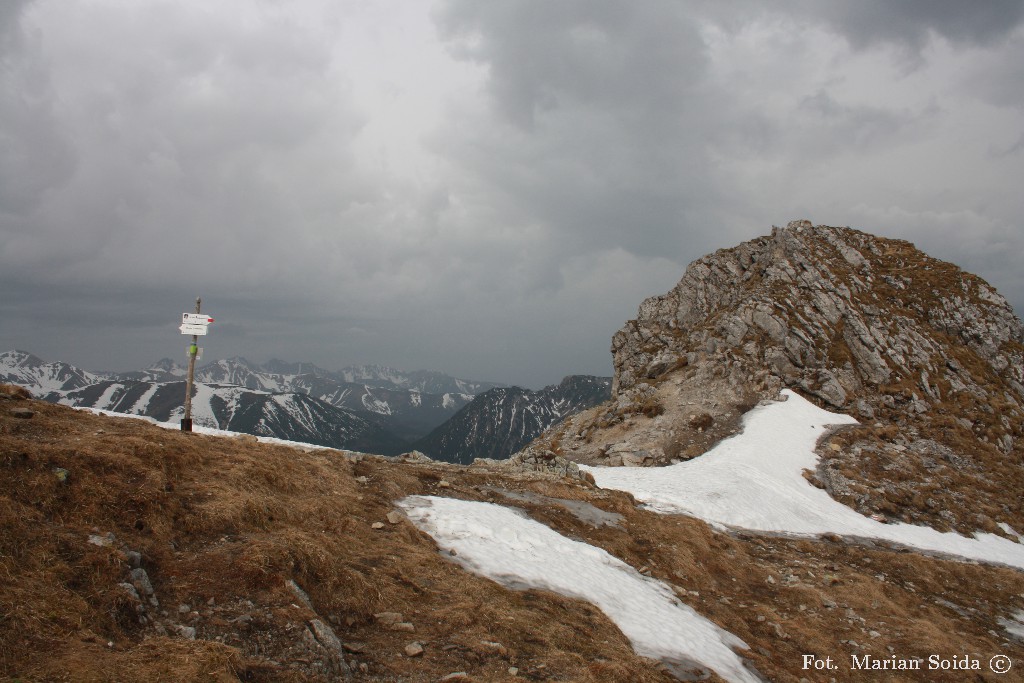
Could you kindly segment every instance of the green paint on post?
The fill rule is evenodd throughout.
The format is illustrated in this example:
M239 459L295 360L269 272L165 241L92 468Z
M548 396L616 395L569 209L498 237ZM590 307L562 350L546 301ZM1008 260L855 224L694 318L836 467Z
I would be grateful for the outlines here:
M192 344L189 348L189 354L192 355L196 355L198 351L198 348L196 344Z

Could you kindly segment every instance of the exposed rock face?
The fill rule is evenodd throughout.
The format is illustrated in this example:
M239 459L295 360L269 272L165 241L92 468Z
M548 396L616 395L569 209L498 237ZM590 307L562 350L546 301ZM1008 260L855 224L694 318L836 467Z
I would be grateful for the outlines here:
M612 344L615 372L612 403L582 414L548 436L543 448L556 441L572 460L610 464L661 464L697 455L714 441L736 430L742 411L788 386L826 407L855 415L863 426L835 435L815 479L835 496L863 512L967 530L995 530L994 518L1024 520L1019 494L1024 480L1022 429L1024 422L1024 326L1005 299L982 279L926 255L907 242L798 221L765 236L701 258L689 266L679 284L666 294L644 300L636 317L615 334Z
M682 359L699 360L723 356L742 368L763 371L840 409L851 408L851 397L867 395L865 390L910 380L921 394L938 400L944 383L954 390L988 383L946 356L950 347L963 347L988 367L977 370L1003 374L1018 406L1024 397L1024 327L1004 298L981 279L921 253L907 242L881 239L846 228L812 227L808 221L798 221L765 237L702 258L689 266L681 282L668 294L643 301L637 318L614 335L615 395L635 387L639 381L658 377Z

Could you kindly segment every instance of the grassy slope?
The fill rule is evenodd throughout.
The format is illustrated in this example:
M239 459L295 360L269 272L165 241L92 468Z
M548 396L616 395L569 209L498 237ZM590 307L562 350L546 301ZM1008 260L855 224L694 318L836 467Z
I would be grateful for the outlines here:
M318 680L326 677L324 652L311 642L306 625L315 618L332 624L357 665L355 681L431 681L462 670L478 681L511 680L508 667L517 667L519 679L562 681L672 681L659 664L637 657L615 626L590 604L537 591L512 591L466 572L438 553L432 540L405 521L385 522L393 501L409 494L435 494L508 503L493 487L586 501L626 517L621 528L592 528L556 504L514 503L563 533L603 547L632 565L676 586L683 601L748 642L752 664L772 681L798 681L803 653L831 656L841 664L836 680L962 680L962 673L872 676L847 670L850 652L908 656L975 654L984 661L1001 652L1016 658L1015 673L1024 670L1024 644L1008 641L996 619L1024 606L1024 574L1007 569L955 562L840 541L814 541L721 534L688 517L663 517L637 509L629 496L572 482L496 469L401 463L331 451L313 452L164 430L140 421L98 416L36 401L0 400L0 678L41 681ZM161 606L142 609L117 584L130 580L127 549L139 551ZM373 615L400 611L416 631L395 631ZM309 592L309 608L285 586L290 578ZM174 623L197 628L195 641L174 636ZM424 655L409 658L402 650L413 640L424 644ZM113 533L110 546L91 545L88 536ZM30 420L11 416L14 407L36 411ZM54 468L68 470L62 483Z

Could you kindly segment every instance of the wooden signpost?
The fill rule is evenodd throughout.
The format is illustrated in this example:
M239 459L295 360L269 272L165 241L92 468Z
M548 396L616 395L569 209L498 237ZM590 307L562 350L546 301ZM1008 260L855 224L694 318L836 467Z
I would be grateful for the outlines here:
M181 326L179 328L182 334L193 336L188 350L189 362L186 383L186 389L184 409L184 416L181 422L181 431L192 432L191 402L194 383L194 375L195 363L198 352L198 336L207 334L209 323L215 322L213 318L201 314L201 298L196 299L195 313L183 313Z

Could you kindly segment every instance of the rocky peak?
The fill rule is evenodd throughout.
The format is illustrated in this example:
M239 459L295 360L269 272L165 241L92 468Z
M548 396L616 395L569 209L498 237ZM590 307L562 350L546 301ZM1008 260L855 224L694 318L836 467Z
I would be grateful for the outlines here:
M35 368L43 365L44 361L38 357L28 352L14 349L0 353L0 362L11 367L22 367Z
M1021 354L1024 327L1005 299L980 278L923 254L906 241L882 239L847 228L812 227L809 221L796 221L783 228L774 228L772 234L705 257L691 264L679 284L665 295L644 300L636 320L628 322L613 338L616 393L635 387L638 381L655 378L680 361L732 357L740 366L775 376L785 385L801 389L836 408L846 408L867 389L906 379L918 380L921 394L934 395L942 377L956 387L965 380L963 368L950 367L945 350L952 346L972 353L994 374L1004 373L1018 403L1024 398L1024 365Z
M740 414L760 400L775 398L781 388L790 388L830 409L852 414L862 425L834 435L813 481L861 512L965 530L995 529L991 518L1024 520L1018 493L1024 481L1022 429L1024 422L1024 326L1005 299L981 278L920 252L910 242L881 238L844 227L813 226L809 221L795 221L764 236L695 260L671 292L644 300L637 315L613 336L614 375L612 403L578 416L555 436L572 460L612 464L662 464L696 455L738 428ZM967 500L985 500L979 512Z

